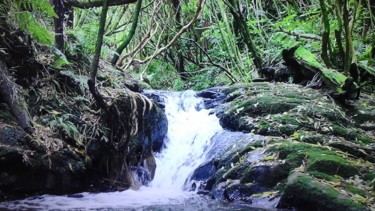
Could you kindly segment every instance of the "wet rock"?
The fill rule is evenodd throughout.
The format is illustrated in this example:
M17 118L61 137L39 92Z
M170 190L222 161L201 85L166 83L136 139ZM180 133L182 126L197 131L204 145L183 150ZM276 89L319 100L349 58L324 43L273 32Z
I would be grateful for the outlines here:
M216 107L222 103L225 98L225 94L222 93L222 90L226 88L223 87L216 87L207 89L201 91L196 94L197 96L203 98L204 106L207 109L211 109Z
M140 144L145 149L149 149L150 147L150 142L152 145L151 147L154 152L161 152L159 151L163 148L164 142L164 138L165 138L168 131L168 122L165 114L163 110L156 105L155 104L150 112L146 112L144 116L143 117L143 125L138 126L140 129L138 133L138 140Z
M218 165L218 171L207 180L205 190L210 190L211 197L232 201L243 201L247 203L255 203L258 197L277 192L273 198L281 194L285 198L282 191L289 175L295 172L307 172L316 184L329 188L324 190L336 189L337 187L331 184L342 184L338 190L342 193L360 194L372 187L366 175L375 175L375 171L373 167L375 135L371 129L373 109L375 106L370 97L366 96L358 102L349 107L341 107L318 90L308 89L298 85L279 83L263 83L230 86L221 91L225 96L222 105L215 107L214 111L220 119L220 123L224 128L234 131L251 132L269 137L258 144L248 144L228 153L223 154L217 159ZM354 179L363 182L354 189L349 181ZM317 207L329 207L322 202L314 201ZM289 204L294 202L283 200L285 207L297 207ZM300 197L307 197L308 193L299 190ZM370 202L362 201L363 206L371 206ZM231 181L239 181L239 184L231 185ZM346 198L350 198L350 194L344 194ZM345 210L350 210L349 205Z
M347 196L341 194L340 192L333 188L322 184L313 179L312 177L301 173L296 172L291 175L288 178L287 184L283 195L278 205L278 208L294 208L298 210L366 210L364 206L355 202Z
M1 129L12 129L10 133L9 130L4 136L0 136L2 138L9 138L6 142L2 141L0 147L0 200L7 200L41 192L59 194L83 190L87 184L87 177L86 171L88 166L83 156L73 151L62 141L55 138L51 138L47 140L41 140L27 135L25 136L23 131L9 125L2 125ZM37 128L37 132L40 132L41 128ZM0 129L0 135L3 130Z
M18 127L5 124L4 124L0 122L0 144L7 145L13 145L17 143L17 142L21 140L26 136L27 136L26 132L20 128L18 128Z
M136 180L137 181L141 184L145 186L148 186L151 181L151 176L149 171L145 168L140 166L136 167L134 166L132 166L130 167L133 174L133 176Z
M206 163L201 165L196 169L194 171L190 179L193 180L206 180L210 178L216 171L217 170L215 165L215 161L210 161Z
M160 108L164 110L165 108L165 99L163 95L163 93L156 92L152 91L143 91L142 93L147 97L155 102Z

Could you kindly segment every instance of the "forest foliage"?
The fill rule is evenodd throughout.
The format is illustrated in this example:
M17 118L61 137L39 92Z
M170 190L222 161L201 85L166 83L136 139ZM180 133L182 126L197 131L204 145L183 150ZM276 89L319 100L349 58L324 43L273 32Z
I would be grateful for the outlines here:
M249 82L259 75L256 70L271 66L281 66L282 56L281 52L298 44L315 54L326 67L336 69L349 76L349 68L352 63L358 63L370 69L374 67L375 49L375 3L370 0L265 0L261 1L245 0L221 0L217 1L207 0L181 0L163 1L159 0L117 1L108 0L110 5L105 25L101 58L115 65L118 69L146 82L154 89L199 89L238 82ZM29 33L35 40L53 49L53 34L57 40L62 33L64 44L62 51L71 60L82 58L80 62L87 62L86 69L91 61L91 56L95 51L95 43L98 33L101 7L84 6L88 1L39 0L35 1L24 0L20 1L4 0L0 4L6 21ZM64 20L63 31L57 31L56 19ZM58 61L56 66L61 68L70 62L57 57ZM204 5L201 11L196 8L200 4ZM99 0L96 5L101 5Z

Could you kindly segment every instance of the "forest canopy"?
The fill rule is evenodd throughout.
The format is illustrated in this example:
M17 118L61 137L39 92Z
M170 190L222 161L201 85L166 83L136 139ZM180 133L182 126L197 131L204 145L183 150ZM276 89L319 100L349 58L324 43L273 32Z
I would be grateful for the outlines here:
M229 0L212 1L194 0L151 1L145 0L108 0L108 13L104 28L101 58L109 62L121 70L149 83L152 88L180 90L190 88L199 89L236 82L249 82L258 75L256 70L266 67L282 66L282 51L298 45L304 46L308 51L314 53L326 67L338 70L348 76L351 63L359 63L365 68L373 69L375 53L374 47L375 3L369 0L267 0L263 1ZM91 62L90 57L95 51L95 44L98 34L100 16L104 0L89 1L79 0L48 0L27 1L2 0L1 7L3 14L2 19L28 33L41 44L58 49L69 59L79 55L87 57L87 63Z

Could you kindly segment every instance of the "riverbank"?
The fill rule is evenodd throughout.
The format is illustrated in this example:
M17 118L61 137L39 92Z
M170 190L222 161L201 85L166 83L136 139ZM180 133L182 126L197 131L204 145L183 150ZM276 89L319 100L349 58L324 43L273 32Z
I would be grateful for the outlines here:
M321 90L316 90L293 84L279 83L255 83L248 85L239 85L225 88L209 89L199 94L206 97L206 106L214 109L220 120L221 125L228 130L259 134L267 137L266 141L251 142L247 145L226 155L214 158L216 172L205 180L206 185L201 188L202 192L214 198L236 202L255 203L260 200L271 200L278 199L277 207L282 208L336 210L365 210L374 208L375 173L374 164L375 159L374 96L369 94L364 94L360 100L354 102L350 105L340 105Z

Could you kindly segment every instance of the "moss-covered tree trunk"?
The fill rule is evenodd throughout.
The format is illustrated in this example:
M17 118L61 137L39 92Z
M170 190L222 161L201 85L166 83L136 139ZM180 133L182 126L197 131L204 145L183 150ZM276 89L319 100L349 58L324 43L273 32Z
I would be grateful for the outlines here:
M333 67L332 63L330 59L329 53L331 52L330 47L330 37L329 39L330 33L330 25L328 17L328 12L326 8L326 4L324 0L319 0L322 13L322 15L324 26L324 30L322 36L322 50L321 55L324 62L327 67L331 68Z
M142 0L137 0L137 2L135 10L133 14L133 18L131 27L128 34L127 35L124 39L123 41L117 49L111 61L111 64L115 66L121 54L126 47L127 47L134 36L138 23L139 15L141 10Z
M343 18L343 26L345 34L345 50L344 67L344 71L345 73L349 73L350 67L351 64L356 62L356 59L352 36L353 23L355 16L356 15L350 16L349 6L349 2L348 0L344 0L342 3L343 13L342 12ZM351 17L353 20L350 20Z
M250 32L247 26L246 20L245 19L242 14L240 9L237 7L237 3L239 3L235 0L228 0L228 4L230 12L232 15L234 19L235 25L238 26L245 43L252 56L254 64L257 68L261 68L263 66L261 57L260 56L258 50L252 41Z
M126 162L126 158L127 154L129 141L131 134L130 120L132 111L129 105L131 99L117 100L122 104L114 103L110 106L106 103L96 87L96 77L98 70L100 55L102 46L106 20L109 4L109 0L104 0L100 20L95 52L91 67L91 74L88 83L90 91L99 105L104 111L104 115L107 126L110 130L110 142L108 143L109 150L109 154L106 154L102 161L107 167L107 174L112 186L117 187L121 189L126 188L131 188L136 189L138 187Z
M313 54L304 48L300 46L296 46L296 47L283 51L283 58L286 62L286 65L291 66L296 69L300 72L307 78L311 80L315 74L319 73L322 80L325 85L332 90L332 93L334 97L339 100L345 101L345 99L355 99L359 97L359 88L356 82L350 77L348 77L341 73L336 70L331 69L327 68L321 64Z
M338 2L340 1L336 1L335 8L335 12L337 23L337 27L335 30L335 36L337 51L338 51L339 61L343 62L345 58L345 52L343 47L342 38L343 25L342 20L342 8L340 3Z

